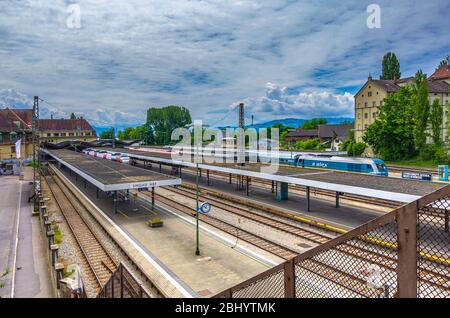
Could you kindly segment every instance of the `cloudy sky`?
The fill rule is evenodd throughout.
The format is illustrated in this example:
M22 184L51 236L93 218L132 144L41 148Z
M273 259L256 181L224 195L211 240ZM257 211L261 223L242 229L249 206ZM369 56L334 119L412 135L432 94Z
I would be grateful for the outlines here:
M51 112L58 116L74 111L91 119L97 124L137 124L145 121L145 111L148 107L175 104L188 107L193 117L211 123L229 124L236 121L236 111L228 114L231 107L242 100L248 105L247 115L254 114L256 122L286 117L307 118L320 116L337 117L353 117L353 95L371 72L374 77L379 77L382 55L388 51L395 51L400 61L403 75L410 76L419 68L430 74L441 59L450 53L449 17L450 2L439 0L417 1L346 1L312 0L308 1L280 0L261 1L247 0L51 0L0 0L0 96L4 104L38 95L47 101L47 115ZM368 29L366 21L369 15L366 10L370 3L377 3L381 9L381 29ZM80 10L80 28L73 21L75 4Z

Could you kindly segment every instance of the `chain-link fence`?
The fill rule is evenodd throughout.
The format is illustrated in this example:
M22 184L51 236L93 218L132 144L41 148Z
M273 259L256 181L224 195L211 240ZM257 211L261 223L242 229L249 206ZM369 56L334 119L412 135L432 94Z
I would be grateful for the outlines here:
M97 297L100 298L150 298L149 294L146 292L142 286L134 277L125 266L121 263L108 281L103 287Z
M450 298L450 240L449 227L450 185L414 202L410 203L295 257L291 260L284 263L219 294L215 297L286 297L309 298L378 298L409 297Z

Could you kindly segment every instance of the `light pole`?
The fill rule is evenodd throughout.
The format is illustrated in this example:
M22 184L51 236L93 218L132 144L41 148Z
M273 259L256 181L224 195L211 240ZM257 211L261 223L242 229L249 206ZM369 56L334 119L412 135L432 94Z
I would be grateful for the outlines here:
M202 125L195 125L195 121L194 124L189 124L184 127L188 127L187 128L193 127L194 139L194 140L196 147L196 201L196 248L195 255L200 255L199 242L199 208L200 210L199 201L199 168L198 145L200 141L201 143L202 137L201 139L202 133ZM199 133L195 130L198 128L200 129L200 140L197 138L196 133ZM205 125L206 128L209 125Z
M198 153L198 141L196 144L196 250L195 255L200 255L199 242L199 172Z

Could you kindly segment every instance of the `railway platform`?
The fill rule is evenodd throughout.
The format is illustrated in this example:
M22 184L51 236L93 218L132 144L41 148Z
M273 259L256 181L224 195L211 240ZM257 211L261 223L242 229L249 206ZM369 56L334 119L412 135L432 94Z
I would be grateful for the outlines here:
M62 169L64 175L84 194L102 210L119 228L136 242L147 255L162 268L186 291L193 297L209 297L222 290L226 286L230 286L256 275L281 262L281 259L243 242L233 237L206 225L202 224L200 234L200 256L195 256L195 227L192 221L187 217L178 215L163 207L157 206L152 210L151 196L146 200L132 200L128 202L117 202L117 213L114 213L113 202L103 193L97 198L95 187L90 184L84 186L84 182L76 179L75 175L69 173L68 169ZM163 223L163 227L157 228L150 228L145 221L151 218L160 218Z
M336 206L339 207L339 199L342 194L351 194L405 203L411 202L444 186L445 184L429 182L424 182L394 178L373 176L365 174L306 168L279 165L277 171L272 173L264 172L267 166L259 163L250 163L243 166L232 163L200 163L199 167L205 174L209 181L209 171L230 175L230 181L234 175L238 178L241 188L250 189L252 179L259 179L272 181L272 188L280 189L284 187L284 194L278 198L284 200L288 198L289 185L298 185L306 187L306 198L305 205L308 211L310 207L310 191L314 189L320 189L334 192L336 197ZM142 161L145 166L150 165L159 166L160 172L163 165L170 166L177 170L182 178L182 170L188 168L195 168L196 164L192 161L173 160L168 153L149 152L125 148L121 149L103 148L103 150L120 152L128 155L133 162Z

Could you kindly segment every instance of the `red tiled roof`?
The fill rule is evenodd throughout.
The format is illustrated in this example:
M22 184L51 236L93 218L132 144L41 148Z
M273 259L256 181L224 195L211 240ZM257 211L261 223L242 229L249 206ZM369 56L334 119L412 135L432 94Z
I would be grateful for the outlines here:
M5 131L14 131L31 130L32 118L32 109L12 109L6 108L4 109L0 109L0 130Z
M90 124L84 119L39 119L39 130L52 130L56 131L60 130L65 131L74 131L89 130L93 131L94 130Z
M443 65L435 71L428 79L433 81L438 80L446 79L450 78L450 65Z

